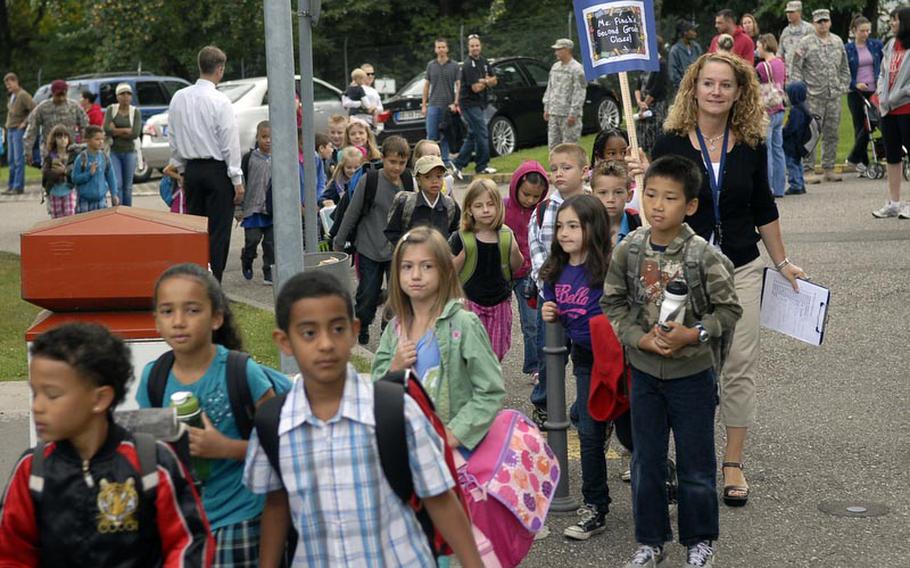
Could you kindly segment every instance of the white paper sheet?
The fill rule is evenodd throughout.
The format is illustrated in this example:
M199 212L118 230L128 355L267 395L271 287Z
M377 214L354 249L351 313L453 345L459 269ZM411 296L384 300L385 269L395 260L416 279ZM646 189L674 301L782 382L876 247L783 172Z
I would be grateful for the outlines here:
M765 268L761 301L761 325L812 345L820 345L824 337L827 316L830 299L830 291L826 288L805 280L799 280L799 293L794 291L789 281L774 269Z

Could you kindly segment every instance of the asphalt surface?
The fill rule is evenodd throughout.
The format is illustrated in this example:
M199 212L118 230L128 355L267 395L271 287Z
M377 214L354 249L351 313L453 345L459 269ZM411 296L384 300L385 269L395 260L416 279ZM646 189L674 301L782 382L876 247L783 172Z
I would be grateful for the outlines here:
M827 333L822 347L813 347L763 329L761 356L758 367L758 415L747 445L746 474L753 492L748 506L738 510L721 506L721 529L716 566L754 568L783 567L910 567L910 490L907 485L910 462L910 383L907 379L910 306L910 221L873 219L869 211L880 206L885 194L885 181L860 180L849 174L846 182L810 186L808 195L779 200L783 229L789 257L808 272L814 281L833 290ZM628 485L621 482L622 464L611 451L609 479L613 501L605 532L586 542L566 541L560 533L578 518L573 514L549 516L550 536L536 543L523 567L622 566L635 547ZM9 471L25 444L24 385L0 385L0 437L9 442L0 449L0 471ZM22 197L0 197L0 249L18 252L18 233L47 217L35 194ZM259 272L252 283L241 279L239 261L242 231L235 229L224 285L230 296L267 307L272 303L272 289L261 284ZM529 413L527 398L531 385L521 370L521 335L516 314L512 348L503 365L508 394L507 405ZM889 510L884 516L851 518L826 514L818 507L825 502L840 502L839 511L849 504L882 504ZM579 496L580 474L576 447L572 452L569 475L572 495ZM672 545L667 568L684 564L683 547ZM138 197L135 206L164 209L158 197ZM374 324L370 347L375 349L379 333ZM722 447L721 431L718 427L718 449Z

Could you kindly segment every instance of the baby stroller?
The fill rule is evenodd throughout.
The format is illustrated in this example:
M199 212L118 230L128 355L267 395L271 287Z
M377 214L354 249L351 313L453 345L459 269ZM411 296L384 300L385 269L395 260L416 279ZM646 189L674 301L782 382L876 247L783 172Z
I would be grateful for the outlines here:
M885 156L885 141L880 129L881 117L877 104L877 97L873 96L872 101L864 99L865 115L865 127L871 141L872 159L866 171L861 174L869 179L881 179L885 176L886 170L880 158ZM905 180L910 181L910 157L906 147L903 147L902 173Z

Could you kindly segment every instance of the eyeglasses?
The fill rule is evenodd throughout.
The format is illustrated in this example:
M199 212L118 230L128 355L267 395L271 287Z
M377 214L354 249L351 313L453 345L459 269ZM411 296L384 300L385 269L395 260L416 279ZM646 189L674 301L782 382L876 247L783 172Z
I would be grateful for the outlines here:
M467 36L468 41L469 40L474 39L480 40L480 36L476 34L471 34Z
M374 73L366 73L367 76L373 76L376 74Z

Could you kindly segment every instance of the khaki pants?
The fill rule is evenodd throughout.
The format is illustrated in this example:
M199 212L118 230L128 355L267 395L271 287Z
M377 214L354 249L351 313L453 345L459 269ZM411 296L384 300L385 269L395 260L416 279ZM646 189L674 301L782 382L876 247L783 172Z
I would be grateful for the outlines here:
M556 146L563 143L570 143L577 144L582 134L582 117L576 117L576 123L572 126L568 125L568 115L550 115L548 122L548 148L551 150Z
M755 371L759 351L760 305L764 263L760 257L751 262L735 269L734 276L735 289L743 310L742 317L737 323L730 351L726 359L721 377L720 388L720 417L723 424L728 427L750 427L754 419L755 409Z

